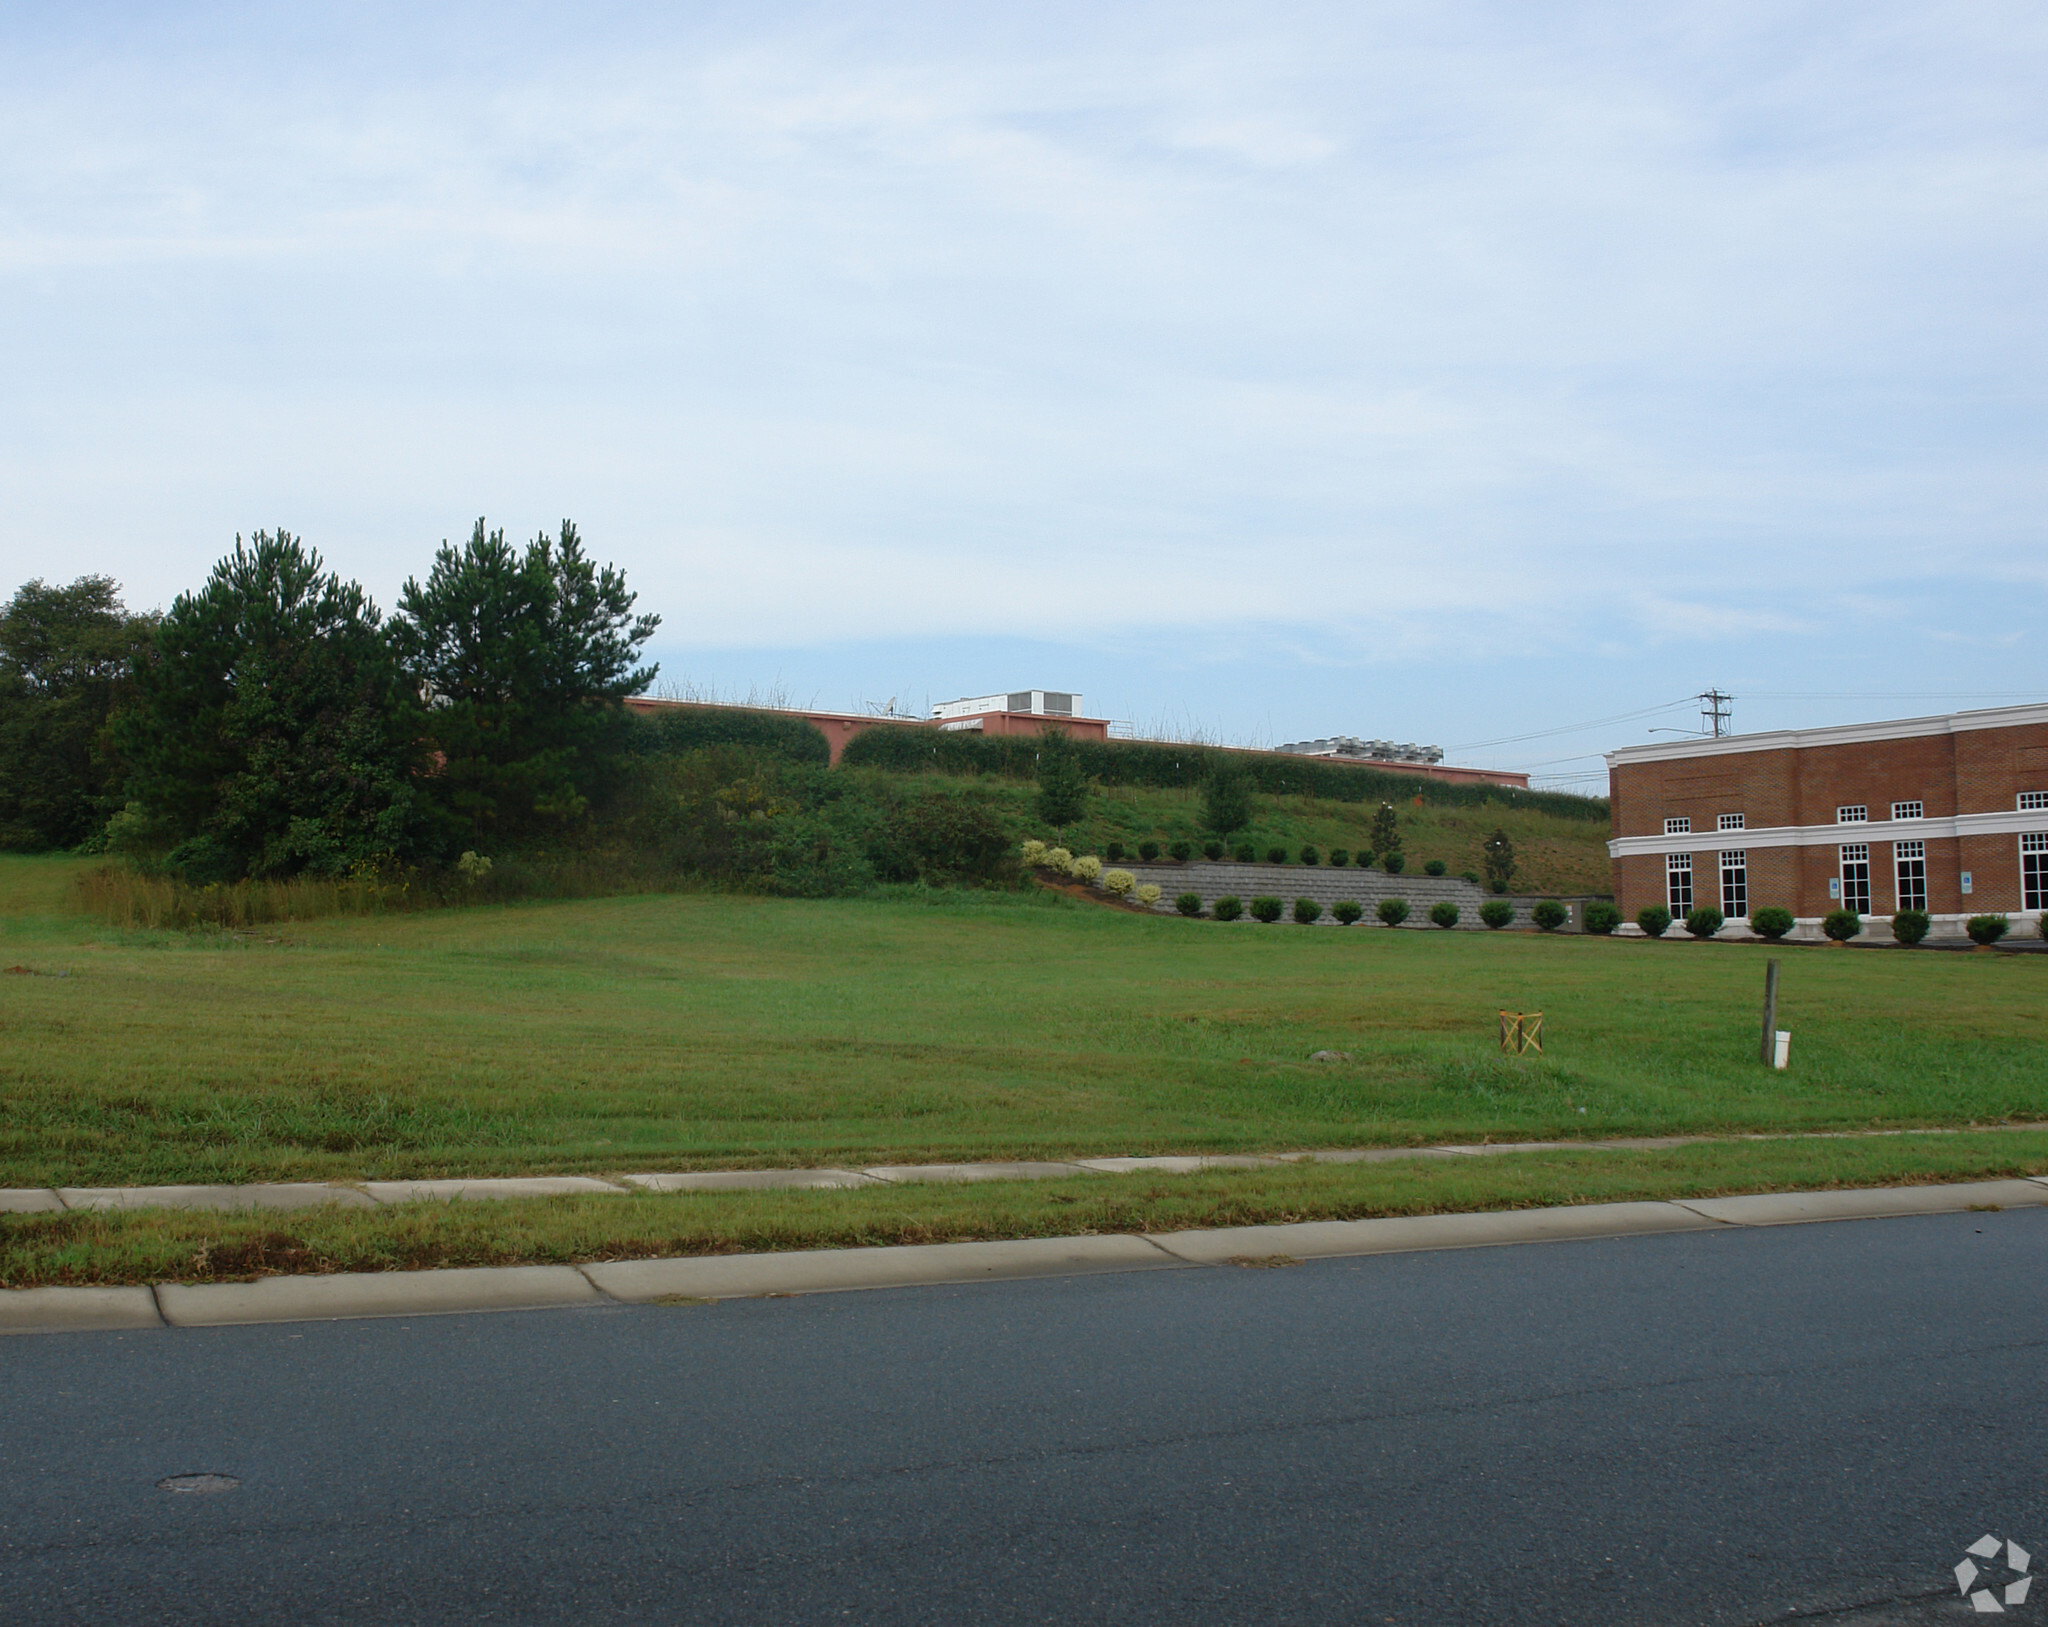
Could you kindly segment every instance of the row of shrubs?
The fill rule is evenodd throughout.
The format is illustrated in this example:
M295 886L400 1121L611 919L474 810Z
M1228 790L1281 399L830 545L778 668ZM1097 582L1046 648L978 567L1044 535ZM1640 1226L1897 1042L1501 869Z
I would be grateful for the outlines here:
M1784 938L1797 923L1791 911L1777 906L1755 910L1748 919L1753 932L1774 943ZM1895 913L1890 922L1895 940L1905 946L1915 946L1926 938L1932 925L1928 912L1911 908ZM2010 931L2010 920L2006 915L1989 914L1970 917L1964 928L1972 941L1985 947L1995 943ZM1860 935L1864 924L1858 911L1839 909L1830 912L1821 920L1823 934L1835 942L1845 943ZM1708 906L1689 911L1682 924L1688 933L1699 939L1710 938L1725 925L1724 913ZM1650 937L1661 938L1675 922L1671 910L1655 904L1639 912L1636 923ZM2042 916L2041 935L2048 939L2048 915ZM1588 911L1588 930L1594 929ZM1597 930L1612 931L1612 925Z
M1340 868L1354 865L1365 870L1380 862L1388 874L1401 874L1406 867L1405 853L1394 851L1382 856L1369 849L1357 852L1335 847L1325 855L1312 843L1299 848L1291 861L1287 848L1273 845L1264 850L1264 862L1280 866L1294 861L1306 866L1327 865ZM1190 840L1178 840L1168 844L1146 839L1131 850L1115 840L1105 845L1104 854L1111 864L1133 856L1140 863L1155 863L1163 854L1176 862L1189 863L1197 850ZM1261 854L1255 843L1246 840L1231 846L1213 838L1201 845L1202 856L1215 863L1229 857L1240 863L1258 863ZM1426 875L1439 878L1448 872L1445 860L1430 859L1422 867ZM1462 878L1477 885L1480 877L1469 870Z
M1282 900L1272 897L1253 898L1248 905L1235 895L1225 895L1208 908L1213 919L1233 922L1248 913L1256 920L1269 924L1279 921L1285 909ZM1543 931L1555 931L1570 919L1567 907L1551 899L1537 903L1530 918ZM1514 906L1504 900L1490 900L1480 908L1480 919L1487 928L1498 930L1513 924ZM1380 900L1375 912L1380 923L1390 927L1401 926L1411 915L1410 903L1400 897ZM1431 906L1427 918L1433 925L1446 929L1458 927L1461 917L1460 906L1445 899ZM1292 905L1292 917L1298 924L1311 925L1322 919L1325 906L1313 899L1297 898ZM1341 900L1330 907L1329 914L1344 927L1361 921L1364 907L1355 900ZM1179 914L1194 919L1205 913L1201 894L1189 891L1178 896L1175 902Z

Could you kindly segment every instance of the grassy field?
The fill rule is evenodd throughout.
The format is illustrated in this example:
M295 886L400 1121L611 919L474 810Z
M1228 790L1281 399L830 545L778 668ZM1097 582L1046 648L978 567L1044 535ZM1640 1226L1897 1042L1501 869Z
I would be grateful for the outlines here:
M819 903L688 893L331 920L248 936L115 931L66 909L75 860L0 860L0 965L27 970L0 977L0 1185L351 1178L1307 1148L1347 1144L1991 1123L2048 1117L2042 957L1785 948L1780 1023L1794 1032L1792 1069L1775 1075L1754 1062L1763 950L1757 946L1210 923L1148 918L1046 895L940 894ZM1503 1059L1494 1040L1497 1007L1547 1012L1547 1056ZM1346 1064L1309 1063L1325 1047L1352 1053Z

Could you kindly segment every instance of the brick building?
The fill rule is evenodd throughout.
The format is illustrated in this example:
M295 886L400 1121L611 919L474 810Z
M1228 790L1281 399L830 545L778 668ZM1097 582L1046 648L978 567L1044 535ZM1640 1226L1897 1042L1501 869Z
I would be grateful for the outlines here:
M1846 906L1868 917L1865 933L1886 937L1888 917L1901 908L1922 908L1934 915L1936 935L1957 934L1969 915L1993 913L2036 920L2048 902L2048 704L1915 719L1624 748L1608 755L1613 837L1609 844L1617 903L1628 921L1649 904L1666 904L1678 918L1694 905L1718 907L1736 930L1754 908L1788 907L1800 921L1797 936L1816 935L1820 917Z

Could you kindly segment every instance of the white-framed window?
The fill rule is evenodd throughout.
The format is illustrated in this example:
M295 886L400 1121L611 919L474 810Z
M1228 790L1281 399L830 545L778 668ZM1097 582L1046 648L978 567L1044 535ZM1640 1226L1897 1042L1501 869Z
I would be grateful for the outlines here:
M1690 853L1675 853L1667 856L1667 905L1674 917L1682 920L1693 909L1693 890L1692 857Z
M1844 805L1837 808L1837 823L1855 823L1868 821L1868 810L1866 805Z
M1841 906L1860 915L1869 914L1871 905L1869 848L1868 843L1842 844L1840 851Z
M1741 813L1721 813L1717 819L1717 829L1721 831L1741 830L1745 828L1745 815Z
M2025 791L2018 794L2017 804L2019 811L2048 811L2048 791Z
M1893 843L1896 907L1900 910L1927 910L1925 847L1924 841L1914 840Z
M1664 820L1664 835L1690 834L1691 830L1691 820L1687 815L1686 816L1668 817Z
M1918 800L1894 802L1891 806L1891 819L1896 820L1917 820L1924 817L1924 803Z
M1745 919L1748 915L1746 850L1722 850L1719 854L1721 913L1730 921Z
M2048 833L2027 833L2020 836L2022 907L2029 910L2048 909Z

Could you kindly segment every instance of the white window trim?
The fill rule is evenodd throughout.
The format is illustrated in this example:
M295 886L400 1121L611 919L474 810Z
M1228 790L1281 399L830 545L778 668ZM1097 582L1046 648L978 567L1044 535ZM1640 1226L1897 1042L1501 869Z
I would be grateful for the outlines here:
M1665 817L1663 822L1664 834L1668 836L1691 834L1691 822L1689 816Z
M1893 822L1910 820L1915 821L1924 818L1924 801L1920 800L1894 802L1891 806L1891 818Z
M1842 805L1837 807L1836 816L1836 824L1861 823L1869 823L1868 805Z

